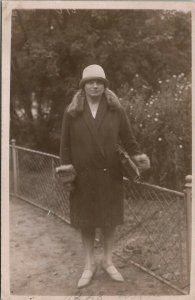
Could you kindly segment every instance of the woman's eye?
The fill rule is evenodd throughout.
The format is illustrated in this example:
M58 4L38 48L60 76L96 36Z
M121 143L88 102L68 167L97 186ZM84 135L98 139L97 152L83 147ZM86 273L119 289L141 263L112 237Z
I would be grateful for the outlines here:
M103 83L101 81L97 80L98 81L93 81L92 84L102 85L101 84Z

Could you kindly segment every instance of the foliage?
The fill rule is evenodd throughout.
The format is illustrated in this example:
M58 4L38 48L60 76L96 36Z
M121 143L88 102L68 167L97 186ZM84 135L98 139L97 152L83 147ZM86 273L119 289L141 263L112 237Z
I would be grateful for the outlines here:
M182 189L186 174L191 174L191 100L191 87L189 79L182 74L178 76L174 75L165 81L159 80L159 90L153 93L147 98L148 89L144 94L140 87L136 88L136 84L132 87L124 86L119 91L122 98L122 103L126 109L129 118L133 127L137 139L142 148L149 156L151 160L152 170L146 177L157 184L173 188ZM142 79L137 73L136 82L142 83Z
M92 63L97 63L102 65L110 82L110 88L121 95L127 103L139 102L136 113L141 117L136 116L141 123L147 124L144 112L145 106L149 109L149 98L158 96L159 109L162 113L164 119L149 126L143 125L142 129L134 123L136 134L143 148L151 154L155 162L154 176L160 183L168 184L170 175L164 175L164 179L158 177L158 163L162 160L159 148L164 149L164 140L171 153L169 156L172 166L173 160L182 159L173 157L172 146L177 144L173 133L173 141L169 135L169 142L163 131L165 121L168 122L168 117L176 120L176 110L170 104L173 98L169 99L173 95L178 83L173 80L173 75L186 74L182 78L190 78L191 70L191 16L189 12L167 10L13 10L12 28L11 103L10 107L11 121L10 132L11 138L15 138L18 144L36 149L58 154L62 116L65 108L78 88L78 84L84 67ZM181 101L182 108L180 120L185 123L183 137L189 135L187 148L183 148L184 157L189 156L190 148L190 118L185 118L185 112L189 110L190 96L188 94L188 100ZM153 143L149 143L148 135L152 129L163 138L160 148L154 133L150 138L150 142L154 138ZM181 122L174 121L174 126L166 128L166 135L170 129L175 133L180 132ZM163 82L160 95L157 94L159 87L159 78ZM189 169L182 166L182 174L186 174ZM168 87L163 83L172 78ZM161 173L165 172L166 168L161 166ZM152 107L156 107L157 100ZM134 92L130 91L133 86ZM135 76L139 73L139 78Z

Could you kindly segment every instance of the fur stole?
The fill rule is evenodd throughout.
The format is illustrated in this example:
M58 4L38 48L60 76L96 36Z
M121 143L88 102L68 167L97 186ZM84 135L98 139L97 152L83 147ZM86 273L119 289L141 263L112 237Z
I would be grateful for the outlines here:
M67 113L69 113L72 117L76 117L78 114L82 113L84 109L85 93L81 88L74 96L71 103L69 105L67 109ZM104 92L104 95L106 100L109 107L110 108L114 110L119 109L121 106L120 102L116 94L107 88L106 88Z

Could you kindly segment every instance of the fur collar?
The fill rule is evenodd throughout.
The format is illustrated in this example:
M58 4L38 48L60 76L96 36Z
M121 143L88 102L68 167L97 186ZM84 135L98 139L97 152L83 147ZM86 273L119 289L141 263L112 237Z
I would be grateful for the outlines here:
M67 109L67 111L72 117L76 117L78 114L82 113L84 108L85 93L81 88L74 96L71 103L69 105ZM116 94L107 88L106 88L104 92L104 95L108 105L111 109L115 110L120 108L121 106L120 102Z

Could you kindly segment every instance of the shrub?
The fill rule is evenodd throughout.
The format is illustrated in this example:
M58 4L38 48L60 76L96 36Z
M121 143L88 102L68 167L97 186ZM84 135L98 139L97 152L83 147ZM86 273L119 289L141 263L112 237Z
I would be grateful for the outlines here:
M176 189L183 190L184 180L186 175L191 173L191 89L190 78L187 78L183 73L179 75L174 75L163 81L158 80L159 89L154 92L138 74L133 82L133 86L123 85L118 92L122 99L122 103L126 109L127 113L132 125L136 137L143 151L148 154L151 160L151 171L146 176L147 180L153 183Z

